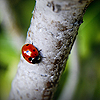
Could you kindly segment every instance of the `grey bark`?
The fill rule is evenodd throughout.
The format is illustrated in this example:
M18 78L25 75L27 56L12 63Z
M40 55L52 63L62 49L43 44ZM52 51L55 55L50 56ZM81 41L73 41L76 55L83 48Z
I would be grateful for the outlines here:
M44 57L40 63L36 64L31 64L26 61L21 54L21 59L19 64L17 73L12 83L12 88L10 94L9 100L51 100L57 87L59 80L60 77L65 67L67 59L77 35L80 24L83 22L83 16L87 8L91 1L92 0L37 0L35 8L33 12L33 16L31 20L31 24L28 31L27 36L26 43L33 43L40 51L42 56Z

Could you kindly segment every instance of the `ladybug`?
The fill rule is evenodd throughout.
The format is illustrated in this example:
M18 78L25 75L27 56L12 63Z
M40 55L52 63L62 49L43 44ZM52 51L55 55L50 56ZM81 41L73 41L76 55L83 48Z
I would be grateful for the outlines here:
M33 64L38 63L40 62L42 57L41 58L40 51L38 51L38 49L32 44L25 44L22 48L22 55L27 62L28 60L28 62Z

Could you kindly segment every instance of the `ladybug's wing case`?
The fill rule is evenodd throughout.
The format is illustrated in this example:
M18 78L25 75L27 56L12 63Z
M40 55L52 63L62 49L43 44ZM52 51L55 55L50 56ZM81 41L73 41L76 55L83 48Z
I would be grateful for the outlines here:
M28 51L30 50L24 50L26 49L22 48L22 54L26 61L27 60L29 62L31 61L29 59L31 54L28 53L32 53Z
M30 49L31 53L31 57L34 58L39 55L38 51L33 45Z

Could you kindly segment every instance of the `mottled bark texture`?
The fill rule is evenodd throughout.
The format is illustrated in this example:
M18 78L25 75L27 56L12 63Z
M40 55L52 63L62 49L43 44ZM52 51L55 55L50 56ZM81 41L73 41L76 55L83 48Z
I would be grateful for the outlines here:
M21 59L19 64L17 73L12 83L12 88L11 90L9 99L12 100L51 100L57 87L58 82L61 75L64 69L73 44L77 35L80 24L83 22L83 16L88 5L90 4L91 0L37 0L35 8L33 12L33 16L31 20L31 24L28 31L27 36L26 43L32 43L40 50L42 50L40 52L43 57L41 62L37 64L31 64L26 61L21 54Z

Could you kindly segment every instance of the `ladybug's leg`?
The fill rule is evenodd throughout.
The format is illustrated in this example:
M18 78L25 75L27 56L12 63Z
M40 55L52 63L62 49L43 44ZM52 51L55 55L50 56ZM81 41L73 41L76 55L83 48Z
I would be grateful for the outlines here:
M39 54L42 58L46 58L47 57L43 57L41 54L42 49L39 50Z
M43 50L41 49L40 49L39 52Z

